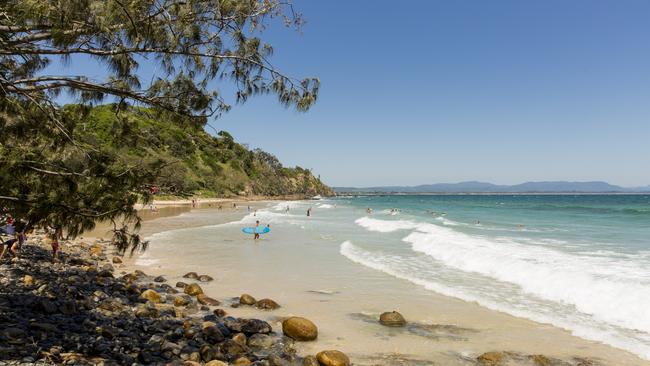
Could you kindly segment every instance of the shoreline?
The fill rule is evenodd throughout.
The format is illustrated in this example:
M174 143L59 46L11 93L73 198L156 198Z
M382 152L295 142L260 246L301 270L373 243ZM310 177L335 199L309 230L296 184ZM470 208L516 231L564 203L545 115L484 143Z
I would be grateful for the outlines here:
M597 355L593 358L581 358L575 354L571 355L564 352L551 352L541 356L533 351L538 347L534 345L527 345L520 342L510 342L513 347L506 347L509 338L493 333L491 338L481 338L485 345L493 345L492 348L484 348L482 353L475 353L470 356L466 354L458 353L443 360L444 364L476 364L481 365L490 363L484 363L479 359L485 352L493 352L493 356L503 360L520 361L531 360L533 356L546 357L550 363L539 363L543 365L649 365L650 363L628 352L602 343L586 340L573 335L569 331L547 324L538 323L525 318L521 318L483 307L475 303L468 302L436 293L429 292L428 296L435 299L444 308L450 309L456 307L467 308L477 321L481 316L490 318L491 326L498 327L498 322L514 323L508 329L516 334L521 334L523 339L530 338L530 333L540 333L539 337L550 336L559 338L554 342L561 342L565 340L577 349L583 348ZM255 286L243 286L246 282L240 278L244 283L234 283L228 282L226 286L213 284L219 293L229 288L231 293L235 288L245 292L257 287L259 292L269 295L276 293L281 293L283 298L289 298L296 302L302 302L301 298L309 296L298 293L289 295L283 292L292 290L273 288L272 284L267 283ZM384 355L378 359L369 354L361 354L355 350L349 354L357 364L387 364L401 358L404 363L399 364L416 364L427 361L396 352L391 355ZM336 314L335 310L329 309L329 315L321 317L327 319L332 317L349 316L356 320L368 323L376 323L379 312L369 314L361 311L356 315L352 314ZM439 326L463 329L464 325L452 316L444 316L441 318L437 317L433 326ZM161 271L163 266L169 274L171 262L164 258L155 258L160 261L158 268L151 266L141 266L134 264L138 257L134 256L133 260L129 261L133 268L147 268L151 271ZM431 326L431 320L417 320L412 323L416 333ZM319 345L309 344L300 344L298 349L304 352L311 352ZM323 342L326 346L338 345L344 352L347 342L343 341ZM151 228L153 221L143 226L153 234L159 231ZM184 270L173 265L170 272L176 272L175 276ZM333 296L322 290L320 297L324 296L329 300ZM273 317L265 319L273 324ZM374 331L383 331L380 326ZM612 360L619 360L623 362L616 363ZM577 362L569 363L579 359L581 363ZM247 316L252 313L244 311ZM521 352L527 349L532 352ZM321 290L313 289L315 293ZM267 290L260 291L260 287ZM489 332L495 332L492 328ZM478 330L482 333L486 330ZM295 307L290 307L289 311ZM461 334L461 338L466 336ZM392 357L393 361L388 360ZM439 323L442 319L443 323Z

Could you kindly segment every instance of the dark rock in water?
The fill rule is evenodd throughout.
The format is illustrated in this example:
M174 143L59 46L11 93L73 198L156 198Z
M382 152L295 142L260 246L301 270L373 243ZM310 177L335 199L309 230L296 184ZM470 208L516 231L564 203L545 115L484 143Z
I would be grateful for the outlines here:
M164 276L158 276L154 278L154 282L160 283L165 282L166 282L166 280Z
M199 275L197 279L202 282L209 282L214 280L211 276L207 275Z
M248 340L247 342L248 346L256 348L270 348L273 344L273 339L269 335L263 334L253 334Z
M212 298L202 293L196 296L198 302L203 305L218 306L221 304L218 300Z
M248 347L240 344L230 339L225 339L219 346L220 351L228 360L232 361L245 354L249 351Z
M256 306L258 309L269 310L274 310L280 308L280 305L278 304L274 301L270 299L262 299L256 302Z
M245 305L253 305L257 302L255 298L248 294L242 294L239 299L239 303Z
M217 358L218 352L216 348L212 346L208 345L202 345L199 351L201 358L204 362L208 362Z
M380 315L379 322L383 325L391 327L402 327L406 325L406 321L402 315L399 312L393 311L391 312L385 312Z
M266 322L261 320L255 319L241 319L230 317L225 318L223 323L230 331L235 332L241 332L250 335L258 333L270 333L272 329L270 325Z
M189 272L182 276L185 278L194 279L198 279L198 274L195 272Z
M112 260L113 263L116 264L121 264L123 262L121 258L119 257L113 257Z
M189 295L194 296L198 295L199 294L203 294L203 290L202 289L198 284L194 283L189 285L184 288L184 292Z
M339 351L335 350L327 350L318 353L316 357L318 361L321 366L349 366L350 362L349 358L343 353Z
M318 335L318 330L315 324L309 320L301 317L291 317L282 322L283 333L287 336L295 340L300 341L308 341L315 340Z
M183 288L187 286L188 284L184 282L179 281L179 282L176 283L175 287L179 288Z

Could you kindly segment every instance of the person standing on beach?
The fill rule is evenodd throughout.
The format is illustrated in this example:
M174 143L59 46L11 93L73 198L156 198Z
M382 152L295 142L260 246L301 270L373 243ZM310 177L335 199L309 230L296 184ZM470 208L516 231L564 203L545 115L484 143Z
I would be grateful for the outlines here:
M3 258L8 248L14 258L18 257L17 256L14 249L15 244L19 241L19 234L16 230L13 219L8 216L6 225L2 227L2 231L1 232L10 236L10 239L2 243L2 251L0 254L0 260Z
M52 255L53 255L52 259L55 260L58 258L59 244L59 238L62 237L62 231L59 227L58 229L55 229L53 234L51 235L50 239L52 250Z

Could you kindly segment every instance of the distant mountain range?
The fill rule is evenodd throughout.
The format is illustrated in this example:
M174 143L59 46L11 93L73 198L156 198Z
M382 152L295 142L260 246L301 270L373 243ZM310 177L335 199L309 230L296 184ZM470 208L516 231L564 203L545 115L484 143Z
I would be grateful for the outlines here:
M498 185L490 183L474 181L451 183L443 183L413 186L400 186L356 187L333 187L334 191L338 193L650 193L650 185L643 187L623 187L599 181L585 182L552 181L536 182L530 182L514 185Z

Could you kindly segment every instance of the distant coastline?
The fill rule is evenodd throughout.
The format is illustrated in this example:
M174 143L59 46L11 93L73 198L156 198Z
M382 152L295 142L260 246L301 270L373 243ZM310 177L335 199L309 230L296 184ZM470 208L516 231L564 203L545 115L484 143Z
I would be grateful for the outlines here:
M336 195L340 197L357 196L458 196L462 195L497 196L523 196L544 195L548 196L581 195L650 195L650 191L628 192L379 192L354 192L337 191Z
M650 185L639 187L623 187L600 181L582 182L554 181L529 182L513 185L499 185L485 182L473 181L454 183L441 183L412 186L385 186L363 187L332 187L338 195L361 194L483 194L558 194L650 194Z

